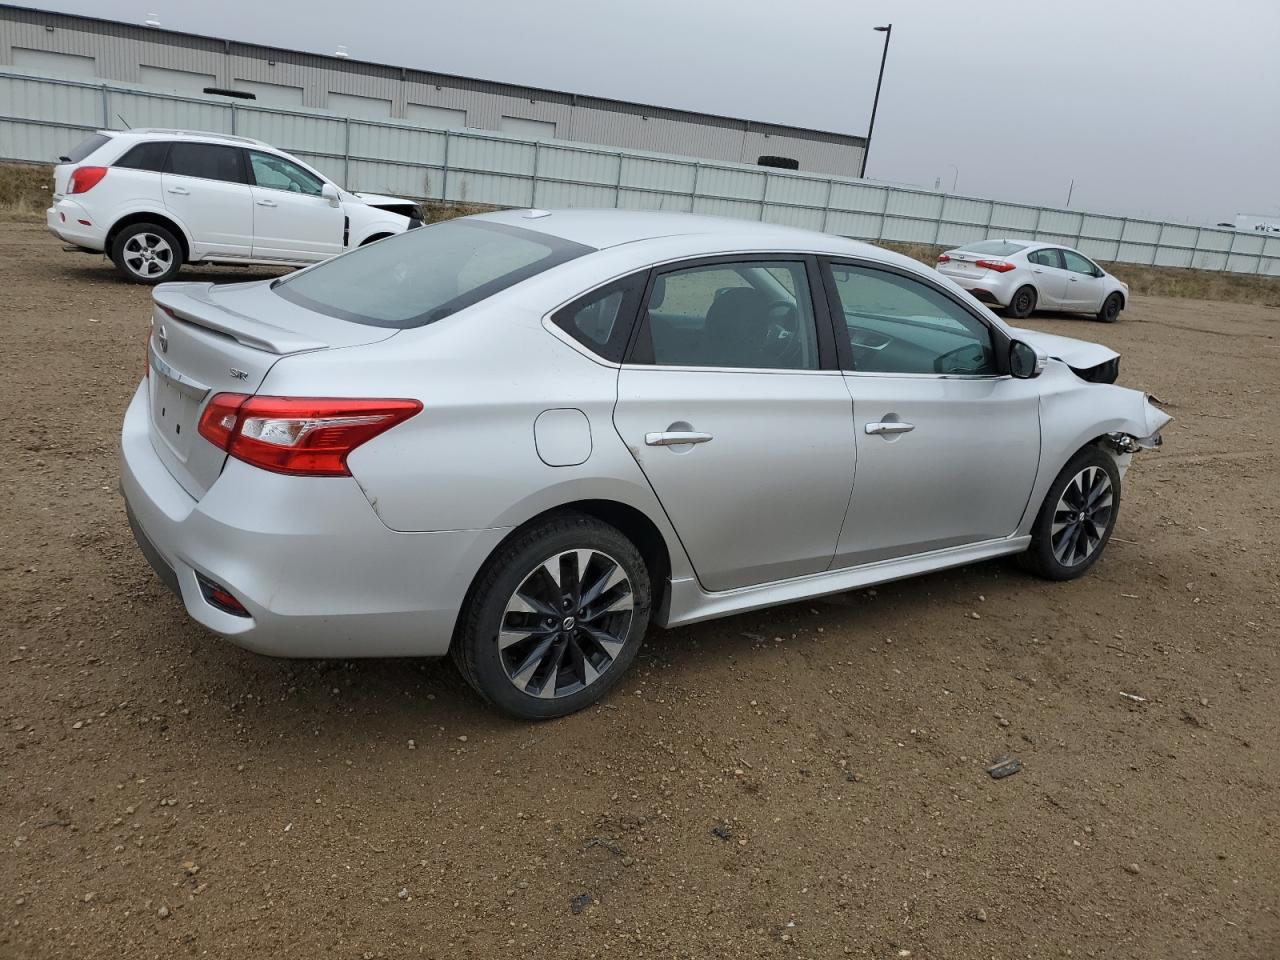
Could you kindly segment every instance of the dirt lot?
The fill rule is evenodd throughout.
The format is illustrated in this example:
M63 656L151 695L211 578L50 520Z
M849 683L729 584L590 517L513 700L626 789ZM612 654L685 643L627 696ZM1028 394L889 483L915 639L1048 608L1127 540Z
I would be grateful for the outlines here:
M39 224L0 222L1 341L5 363L0 409L4 682L0 690L0 957L629 957L1266 958L1280 957L1280 583L1280 399L1280 308L1140 298L1116 326L1041 316L1034 327L1103 341L1124 353L1122 381L1154 391L1176 417L1163 451L1143 455L1128 477L1116 541L1089 578L1052 586L997 563L651 636L628 680L599 708L536 727L508 722L482 706L445 662L283 662L243 653L190 624L132 544L117 491L117 423L141 372L148 291L121 283L100 259L63 253ZM1004 753L1022 759L1022 773L994 782L983 768Z

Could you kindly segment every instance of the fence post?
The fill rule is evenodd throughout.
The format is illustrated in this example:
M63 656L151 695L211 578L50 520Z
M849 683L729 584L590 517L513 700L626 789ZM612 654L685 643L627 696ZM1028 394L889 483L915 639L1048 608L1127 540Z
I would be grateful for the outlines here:
M235 102L231 102L229 105L230 109L230 133L234 136L237 132L237 125L236 121L237 115Z
M443 169L442 177L441 202L447 202L449 166L450 131L445 129L445 142L443 159L442 163Z
M769 179L769 174L766 169L763 178L763 186L760 201L759 221L764 221L765 216Z
M345 187L349 190L351 189L350 174L350 144L351 142L350 129L351 124L349 116L344 119L344 174L343 178Z
M994 218L994 213L995 201L988 201L988 214L984 230L984 239L990 238L992 225Z
M834 186L834 178L829 178L827 182L827 187L823 210L823 215L821 225L821 231L826 233L828 223L829 215L831 211L831 204Z
M624 160L624 154L620 151L617 153L618 165L615 186L615 209L620 208L620 195L622 180Z
M1157 237L1154 248L1150 265L1154 266L1156 264L1162 243L1165 230L1165 223L1160 221Z
M530 208L536 207L536 198L538 174L540 143L535 140L531 180L531 187Z
M1043 212L1043 208L1037 208L1035 222L1033 226L1033 240L1039 241L1039 235Z
M892 187L883 187L884 202L881 208L879 221L879 225L876 240L884 240L885 229L887 220L887 214Z
M1225 256L1222 272L1228 272L1230 265L1230 259L1234 250L1235 242L1238 235L1238 231L1233 231L1229 243L1228 249Z
M701 166L701 162L694 162L694 175L693 182L690 194L690 208L689 212L694 212L697 200Z
M103 84L101 88L102 98L102 106L103 128L110 129L110 118L109 91L107 85Z

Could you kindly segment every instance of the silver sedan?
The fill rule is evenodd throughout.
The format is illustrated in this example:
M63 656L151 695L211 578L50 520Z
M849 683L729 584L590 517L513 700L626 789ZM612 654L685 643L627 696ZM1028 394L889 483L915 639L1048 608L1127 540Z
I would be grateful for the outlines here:
M1041 575L1061 581L1080 576L1100 558L1117 519L1122 477L1135 450L1156 445L1168 418L1141 393L1114 385L1119 358L1105 347L1014 328L913 260L854 241L777 226L683 215L610 211L503 211L414 230L276 280L237 284L177 283L156 287L146 375L124 417L122 482L130 521L141 549L197 622L249 649L289 657L451 655L470 684L501 709L529 719L563 715L595 701L619 680L651 624L670 627L1016 553Z
M1079 251L1067 247L1023 240L996 239L973 242L938 256L937 271L985 303L1002 308L1014 319L1026 318L1036 309L1093 314L1102 322L1116 322L1129 300L1129 287Z

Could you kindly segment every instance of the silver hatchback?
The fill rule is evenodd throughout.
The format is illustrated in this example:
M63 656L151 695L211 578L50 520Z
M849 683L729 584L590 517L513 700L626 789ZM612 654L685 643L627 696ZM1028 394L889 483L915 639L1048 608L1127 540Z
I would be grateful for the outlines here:
M1168 418L1141 393L1114 385L1119 358L1101 346L1009 327L970 296L909 259L858 242L789 228L685 215L612 211L504 211L419 229L275 280L226 285L171 283L156 288L147 373L123 419L123 488L138 544L199 623L256 652L303 657L452 655L469 683L501 709L529 719L563 715L593 702L618 681L651 624L674 626L1015 553L1050 579L1073 579L1099 559L1116 521L1122 477L1136 449L1157 444Z

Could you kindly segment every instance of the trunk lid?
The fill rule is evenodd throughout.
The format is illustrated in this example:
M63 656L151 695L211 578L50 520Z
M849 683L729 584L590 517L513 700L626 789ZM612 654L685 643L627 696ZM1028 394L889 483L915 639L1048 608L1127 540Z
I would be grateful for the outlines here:
M157 286L148 348L150 433L154 449L174 477L191 496L199 499L218 477L225 462L225 453L198 434L199 419L210 398L220 392L254 394L276 362L288 355L375 342L396 334L396 329L365 326L318 314L284 300L271 291L268 280L241 284L171 283Z
M948 251L950 261L939 265L937 269L945 275L975 279L982 277L988 273L988 268L976 266L977 261L983 259L1000 259L963 251Z

